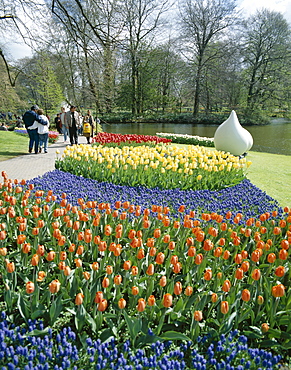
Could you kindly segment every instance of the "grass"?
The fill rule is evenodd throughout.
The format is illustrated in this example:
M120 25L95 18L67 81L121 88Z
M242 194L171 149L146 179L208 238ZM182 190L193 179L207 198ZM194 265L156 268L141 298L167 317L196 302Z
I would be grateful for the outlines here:
M29 141L28 137L23 136L9 131L0 131L0 162L3 161L25 154L28 152L28 145Z
M251 160L252 164L248 170L247 178L255 185L279 202L282 207L287 206L291 207L291 198L290 185L291 181L290 162L290 156L250 151L247 156L247 160ZM0 131L0 162L21 155L26 154L28 150L28 138L10 131Z
M255 185L279 202L282 207L287 206L291 207L291 194L290 190L291 178L291 173L290 169L291 157L286 155L282 155L258 152L254 152L250 151L247 156L247 160L251 160L252 164L248 170L247 178Z

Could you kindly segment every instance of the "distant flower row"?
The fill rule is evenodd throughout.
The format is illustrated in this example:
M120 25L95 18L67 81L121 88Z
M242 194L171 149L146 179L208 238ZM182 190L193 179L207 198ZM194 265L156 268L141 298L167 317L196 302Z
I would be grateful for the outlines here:
M155 133L158 137L170 139L173 143L185 144L192 145L199 145L209 147L214 147L214 139L212 138L206 137L194 136L186 134L182 134L164 133Z
M156 137L158 136L148 135L126 134L119 134L103 132L102 133L98 133L92 140L93 143L98 143L102 145L115 143L119 144L122 143L136 143L140 144L145 143L156 143L154 144L163 143L170 143L171 139Z

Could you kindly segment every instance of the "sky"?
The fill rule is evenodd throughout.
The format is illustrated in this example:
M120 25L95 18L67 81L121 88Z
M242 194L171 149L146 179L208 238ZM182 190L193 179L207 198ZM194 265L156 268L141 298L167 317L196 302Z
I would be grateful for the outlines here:
M247 17L253 14L258 10L264 8L281 12L291 26L291 0L238 0L237 3L239 7L243 10L243 15ZM19 39L16 43L12 39L6 40L7 52L9 49L9 59L17 60L22 58L31 56L31 49L21 41L20 37L19 35ZM18 38L16 34L14 40Z

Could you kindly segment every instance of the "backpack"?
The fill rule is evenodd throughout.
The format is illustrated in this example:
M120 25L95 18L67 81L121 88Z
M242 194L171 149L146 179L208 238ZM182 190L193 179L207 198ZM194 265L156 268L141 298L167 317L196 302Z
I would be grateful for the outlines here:
M83 124L83 133L91 133L91 127L90 123L86 122Z

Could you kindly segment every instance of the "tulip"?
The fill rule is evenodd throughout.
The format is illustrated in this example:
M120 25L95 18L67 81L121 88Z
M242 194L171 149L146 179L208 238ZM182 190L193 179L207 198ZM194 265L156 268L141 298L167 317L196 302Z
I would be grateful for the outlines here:
M159 252L157 256L155 261L156 263L161 265L162 264L163 264L165 257L164 253L160 252Z
M35 286L33 282L30 281L26 283L26 293L28 294L32 294L34 292L35 288Z
M122 282L122 276L120 275L116 275L114 278L114 284L116 285L120 285Z
M145 257L145 253L143 248L141 248L138 250L137 257L139 259L143 259Z
M202 311L195 311L194 314L194 320L197 321L201 321L203 318Z
M120 298L118 302L118 306L120 309L124 309L126 306L126 300L124 298Z
M196 248L194 246L190 246L187 253L189 257L194 257L196 254Z
M152 275L154 274L154 265L152 264L150 264L147 269L146 274L151 276Z
M191 296L193 293L193 287L191 286L187 286L185 289L184 294L187 296Z
M242 268L243 272L247 272L249 270L250 264L248 261L243 261L241 265L241 270Z
M264 333L268 332L269 328L269 325L267 323L263 323L261 326L262 333Z
M248 289L244 289L242 292L241 297L243 301L248 302L250 299L250 291Z
M162 302L164 307L168 308L172 306L172 302L173 298L171 294L170 293L166 293L163 297L163 302Z
M96 292L94 300L94 302L98 304L102 301L103 297L103 292L99 291L97 292Z
M223 251L221 247L217 247L214 251L214 256L218 258L219 257L221 256Z
M182 286L181 282L176 282L174 286L174 294L176 295L180 295L182 292Z
M35 254L34 254L31 260L31 265L33 266L37 266L39 262L39 255Z
M159 284L161 287L165 287L167 283L167 279L165 275L161 277L159 283Z
M136 266L132 266L131 272L133 276L137 276L138 274L138 267Z
M4 257L7 255L7 248L5 247L1 248L0 249L0 255Z
M282 260L287 260L288 256L288 252L284 249L281 249L279 252L279 258Z
M210 281L212 278L212 270L210 269L206 269L205 273L204 274L204 278L206 281Z
M229 292L231 287L231 282L229 280L225 280L223 284L222 289L224 292Z
M161 235L161 230L159 229L155 229L154 232L153 236L155 237L153 238L157 238L156 239L160 237Z
M37 281L39 282L44 281L42 280L46 277L46 273L43 271L39 271L38 274Z
M49 291L53 294L57 293L60 289L61 283L60 284L59 280L56 279L52 281L49 285Z
M203 259L203 255L201 253L197 255L196 254L195 260L195 264L200 265L202 263Z
M242 268L237 268L236 272L235 273L235 278L239 280L243 278L244 274L244 272Z
M80 305L82 305L84 297L85 296L81 293L78 293L75 299L75 304L79 306Z
M229 305L227 301L222 301L221 304L221 313L226 314L228 313L229 309Z
M78 246L76 253L76 254L81 255L84 253L84 247L85 246L82 245Z
M123 269L127 271L130 270L131 266L131 261L129 260L127 261L125 261L123 265Z
M212 303L216 303L218 299L218 295L216 293L212 293L211 298Z
M225 250L223 254L223 259L227 260L230 256L230 252L227 250Z
M55 252L54 251L50 251L47 255L46 258L48 262L49 260L49 262L54 260L55 256Z
M148 301L147 301L149 306L154 306L155 304L155 300L156 302L155 297L154 295L150 295L148 299Z
M182 264L179 262L177 262L177 263L173 265L173 269L172 269L175 274L181 273L180 272L182 268Z
M92 270L97 271L99 270L99 263L97 262L93 262L91 266Z
M146 301L142 298L138 299L138 302L137 309L139 312L143 312L145 309L146 305Z
M203 248L205 251L209 251L213 249L214 245L212 241L208 239L204 240L203 244Z
M64 261L60 261L58 265L59 270L65 270L66 266L66 265Z
M83 267L82 266L82 260L78 258L77 257L74 261L77 268Z
M275 270L275 275L279 277L283 277L285 273L285 269L284 266L278 266Z
M91 275L89 272L85 271L84 273L83 271L83 275L86 281L87 280L88 281L90 279Z
M102 287L105 288L109 287L110 283L109 278L105 277L104 278L102 282Z
M279 284L277 285L272 287L272 295L277 298L278 297L283 297L285 293L285 288L283 284Z
M268 254L268 255L267 259L269 263L274 263L276 261L276 257L275 253L272 253Z
M252 276L253 279L257 281L258 280L260 279L261 275L261 273L259 269L254 269L251 276Z
M65 276L69 276L71 273L71 268L69 266L65 266L64 270L63 268L64 274Z
M139 293L139 288L135 286L133 286L131 290L133 295L138 295Z
M67 259L67 253L65 251L61 251L59 256L61 261L63 261Z
M22 234L20 234L19 236L18 234L17 240L17 244L23 244L24 243L26 239L26 235Z
M260 294L257 298L257 302L260 306L261 305L264 303L264 299Z

